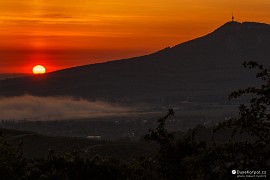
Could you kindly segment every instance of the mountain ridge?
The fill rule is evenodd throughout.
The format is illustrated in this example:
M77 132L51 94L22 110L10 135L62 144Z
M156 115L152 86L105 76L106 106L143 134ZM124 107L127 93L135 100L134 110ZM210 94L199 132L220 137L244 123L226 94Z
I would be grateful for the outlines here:
M38 77L34 76L4 80L0 82L0 96L10 96L28 94L42 96L72 96L85 98L94 100L117 101L163 102L165 98L167 102L181 101L191 97L196 101L208 99L208 102L219 101L220 97L224 102L228 93L242 86L251 84L255 81L250 72L244 71L240 64L246 60L254 60L262 63L267 64L270 57L270 25L262 23L246 22L242 23L236 22L228 22L223 25L209 34L175 46L166 48L157 52L143 56L102 63L88 65L66 69L46 74Z

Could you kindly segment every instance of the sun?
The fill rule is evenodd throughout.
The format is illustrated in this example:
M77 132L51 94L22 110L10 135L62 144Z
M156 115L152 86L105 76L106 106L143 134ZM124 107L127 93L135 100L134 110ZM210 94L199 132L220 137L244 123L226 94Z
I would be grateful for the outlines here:
M34 75L35 74L42 74L46 73L46 70L44 66L40 65L36 65L32 70Z

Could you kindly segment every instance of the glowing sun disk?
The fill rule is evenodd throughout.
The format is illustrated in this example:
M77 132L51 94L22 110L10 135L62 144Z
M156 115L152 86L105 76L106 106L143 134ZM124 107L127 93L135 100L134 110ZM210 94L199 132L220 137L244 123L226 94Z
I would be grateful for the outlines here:
M35 74L44 74L46 71L45 67L41 65L37 65L32 69L34 75Z

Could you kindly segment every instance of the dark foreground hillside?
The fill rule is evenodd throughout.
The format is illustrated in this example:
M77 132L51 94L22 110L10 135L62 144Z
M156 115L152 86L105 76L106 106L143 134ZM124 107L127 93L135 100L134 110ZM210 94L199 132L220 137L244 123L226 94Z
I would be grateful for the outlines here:
M267 147L262 148L261 144L257 145L257 138L248 134L231 137L231 130L223 130L213 134L213 129L199 126L186 133L171 133L166 130L165 124L173 115L173 110L170 110L168 114L159 120L159 124L156 129L152 129L145 137L148 142L136 142L120 141L108 142L96 141L79 138L51 137L30 132L2 129L1 130L5 138L0 137L0 175L5 179L87 179L177 179L233 179L237 177L231 173L232 169L244 169L248 168L257 169L261 171L260 177L264 178L269 167L270 160L265 151ZM23 142L23 146L17 146L19 142Z
M263 66L255 62L245 62L244 67L257 70L256 77L260 79L261 86L255 87L249 87L245 89L241 89L233 92L229 95L230 99L238 98L248 94L251 99L245 104L239 106L239 116L224 121L211 128L206 128L202 126L198 126L187 133L176 133L168 131L166 126L170 120L174 118L175 113L173 109L169 109L166 115L157 120L157 126L149 130L143 139L150 143L141 142L106 142L89 140L78 138L52 137L44 136L29 132L25 132L3 129L4 136L0 136L0 176L4 179L123 179L177 179L192 180L200 179L204 180L213 179L218 180L244 178L259 178L266 179L269 177L270 165L270 156L269 152L270 146L270 118L269 105L270 99L269 95L270 87L270 69ZM55 150L51 149L46 157L28 159L24 154L31 151L32 155L41 150L37 146L44 148L55 148ZM25 141L25 146L15 148L18 141ZM73 152L67 152L63 146L68 148L66 149ZM41 154L37 153L36 157Z

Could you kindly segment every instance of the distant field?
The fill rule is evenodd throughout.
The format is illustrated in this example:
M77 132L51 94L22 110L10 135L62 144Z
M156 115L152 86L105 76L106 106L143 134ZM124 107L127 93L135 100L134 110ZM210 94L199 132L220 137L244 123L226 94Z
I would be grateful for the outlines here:
M85 138L65 137L61 137L47 136L27 131L21 131L1 128L0 131L10 144L16 146L22 142L22 145L24 156L28 158L39 158L46 157L50 149L54 151L55 153L60 154L66 153L74 151L88 151L107 156L120 159L127 159L136 157L153 155L158 151L155 145L150 144L143 142L121 141L117 141L111 142L107 141L91 140Z

